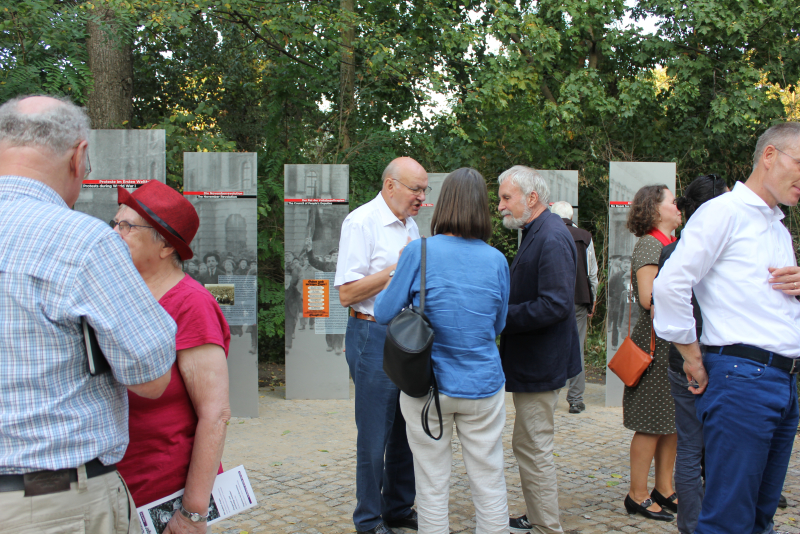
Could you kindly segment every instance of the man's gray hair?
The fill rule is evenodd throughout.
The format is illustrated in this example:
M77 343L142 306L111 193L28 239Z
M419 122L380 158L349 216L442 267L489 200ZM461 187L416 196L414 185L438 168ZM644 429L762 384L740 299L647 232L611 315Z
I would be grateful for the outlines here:
M498 183L501 184L509 177L512 183L519 187L524 197L528 197L532 192L536 192L540 202L546 206L548 205L550 192L547 183L541 175L535 170L529 167L518 165L503 172L498 179Z
M568 202L562 201L556 201L551 207L551 211L561 217L572 220L574 212L572 206Z
M38 147L48 149L57 155L62 155L82 141L88 139L91 126L89 117L84 110L65 98L51 97L58 101L62 104L52 106L39 113L23 113L19 111L19 103L28 96L23 96L9 100L0 107L0 141L14 147Z
M759 162L764 150L767 146L771 145L780 150L784 150L791 146L795 146L800 143L800 123L796 122L785 122L771 127L760 136L757 142L753 158L753 169L755 169Z

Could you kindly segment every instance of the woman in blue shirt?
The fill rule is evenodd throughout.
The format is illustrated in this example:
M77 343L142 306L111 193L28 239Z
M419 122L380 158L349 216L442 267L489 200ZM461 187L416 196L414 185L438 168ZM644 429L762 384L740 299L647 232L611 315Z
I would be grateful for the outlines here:
M400 394L401 409L406 421L408 439L414 458L419 534L449 534L448 507L452 452L451 441L454 422L458 431L477 516L477 531L489 534L508 532L508 517L501 433L505 422L505 380L495 339L505 326L509 292L509 270L506 257L486 243L492 230L487 189L484 178L474 169L461 168L448 175L444 182L431 222L433 236L426 241L426 291L425 312L436 334L431 355L437 380L444 428L442 440L433 440L423 432L420 416L425 400ZM385 325L409 304L419 306L421 239L407 244L399 260L395 276L375 300L375 319ZM433 434L439 418L432 412L429 423Z

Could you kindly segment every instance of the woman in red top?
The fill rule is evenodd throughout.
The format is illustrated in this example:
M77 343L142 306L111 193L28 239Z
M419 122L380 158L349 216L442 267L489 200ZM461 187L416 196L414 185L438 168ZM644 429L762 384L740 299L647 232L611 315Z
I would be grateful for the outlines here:
M189 246L199 226L199 219L193 206L181 194L154 179L131 193L120 187L118 191L120 208L114 220L115 229L129 246L133 262L152 293L177 324L176 346L177 354L168 388L159 399L151 400L129 393L130 413L129 417L130 443L123 459L117 466L130 489L137 507L145 505L185 488L181 506L171 518L165 533L205 533L211 492L216 476L221 470L221 460L230 410L228 388L227 354L230 340L229 328L216 300L205 288L181 270L181 263L194 255Z

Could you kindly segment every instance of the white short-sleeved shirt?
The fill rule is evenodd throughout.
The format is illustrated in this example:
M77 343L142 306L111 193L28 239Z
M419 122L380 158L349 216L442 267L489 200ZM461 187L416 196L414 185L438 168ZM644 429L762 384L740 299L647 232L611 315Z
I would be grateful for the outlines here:
M405 224L396 217L387 204L380 192L374 199L351 212L343 222L339 246L339 254L334 285L337 289L344 284L362 279L367 276L381 271L397 262L400 250L405 246L409 237L413 240L420 238L418 227L412 218L407 218ZM375 296L351 306L358 312L373 315Z

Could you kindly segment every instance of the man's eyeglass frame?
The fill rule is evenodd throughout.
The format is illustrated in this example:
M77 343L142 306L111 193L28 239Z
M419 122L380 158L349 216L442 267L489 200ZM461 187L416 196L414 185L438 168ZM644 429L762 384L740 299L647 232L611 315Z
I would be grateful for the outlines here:
M792 156L781 150L776 147L772 147L776 149L775 150L785 155L799 165L800 165L800 160Z
M429 186L424 188L413 188L405 184L397 178L391 178L401 184L408 189L413 193L418 196L421 194L428 194L432 191L432 187Z

